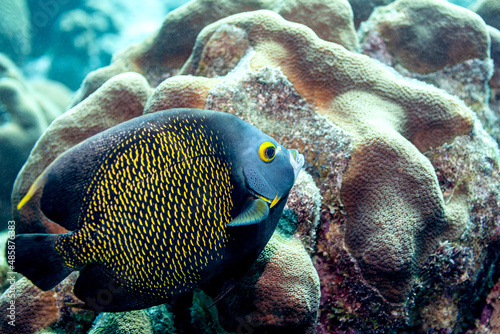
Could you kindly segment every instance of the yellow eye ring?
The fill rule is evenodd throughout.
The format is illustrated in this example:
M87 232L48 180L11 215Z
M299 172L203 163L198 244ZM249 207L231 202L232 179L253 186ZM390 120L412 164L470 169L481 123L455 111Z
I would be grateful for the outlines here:
M260 145L259 150L259 156L262 161L266 163L270 162L275 158L276 152L277 151L276 147L273 143L269 142L265 142Z

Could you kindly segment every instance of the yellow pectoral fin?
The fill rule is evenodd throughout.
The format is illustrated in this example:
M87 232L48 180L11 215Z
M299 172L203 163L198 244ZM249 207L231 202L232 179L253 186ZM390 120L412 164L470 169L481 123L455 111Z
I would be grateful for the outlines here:
M267 218L269 214L269 209L268 205L263 199L257 198L250 203L241 213L226 225L230 227L248 225L256 224L261 222Z

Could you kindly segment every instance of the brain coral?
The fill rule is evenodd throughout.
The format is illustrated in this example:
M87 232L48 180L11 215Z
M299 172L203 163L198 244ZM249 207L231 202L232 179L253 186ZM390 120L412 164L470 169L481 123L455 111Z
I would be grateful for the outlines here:
M488 133L500 143L500 114L495 100L498 77L498 68L495 64L498 57L496 34L496 29L488 26L474 13L463 8L443 1L423 0L413 2L397 1L388 6L378 8L360 29L360 42L362 53L393 67L402 75L429 83L463 100L477 115ZM491 107L487 105L491 97ZM489 80L490 87L484 83Z
M246 32L253 53L247 62L250 69L257 70L268 66L279 67L292 82L296 91L337 125L354 135L354 149L350 164L343 181L342 200L348 215L345 241L353 256L358 260L366 279L378 288L388 300L400 302L406 298L412 278L439 240L458 236L467 219L465 205L452 205L446 210L435 174L427 159L420 153L470 131L473 117L463 103L429 86L403 81L363 56L353 54L339 46L320 40L306 27L285 21L272 12L259 11L230 17L209 26L201 32L192 54L199 55L208 50L211 37L218 30L232 25ZM184 105L203 108L208 92L216 90L220 78L211 79L179 76L163 82L146 106L146 112ZM181 70L179 74L190 74L200 67L203 59L192 56ZM397 197L401 191L406 191L407 195ZM418 200L414 200L414 194L419 194Z
M198 34L205 26L218 20L230 15L251 10L264 9L275 11L290 21L301 23L312 28L323 39L341 44L351 50L355 50L358 45L355 28L352 20L353 14L350 6L347 0L324 1L318 0L290 0L286 1L274 0L225 1L203 0L194 0L168 14L161 29L156 36L152 36L136 47L132 47L115 56L114 62L109 66L98 70L92 73L87 77L75 99L74 104L82 100L89 95L112 76L127 71L136 71L147 77L150 83L154 86L177 72L189 56Z
M431 328L448 331L457 326L467 307L475 302L490 278L498 251L493 247L498 240L498 149L469 109L460 100L430 85L403 78L368 57L351 52L341 45L320 39L314 31L302 24L287 21L274 12L266 10L237 14L211 24L200 31L202 23L185 21L179 18L200 18L200 12L186 13L184 9L169 17L158 34L117 56L114 63L88 77L75 102L82 101L62 117L43 136L16 182L14 206L33 180L56 155L87 136L134 116L173 107L200 107L230 112L254 124L287 145L305 152L308 172L318 186L321 197L321 208L317 211L315 196L297 194L284 218L295 217L303 222L293 234L304 239L322 282L318 333L345 332L386 332L393 330L421 332ZM56 230L55 224L34 225L38 206L35 201L15 214L26 230ZM192 25L194 47L190 56L180 54L181 47L170 40L174 34ZM220 310L220 317L226 321L229 314L246 314L245 309L256 297L255 291L247 291L252 300L229 311ZM277 288L262 306L271 305L288 292ZM308 207L315 208L309 215L303 213ZM285 261L279 267L291 269ZM115 75L130 70L138 72Z
M369 19L369 24L364 26L361 30L362 39L374 39L376 34L382 39L386 48L393 58L393 62L402 66L411 72L424 73L433 72L469 59L484 59L489 57L489 38L485 23L479 16L466 9L444 1L434 0L398 0L386 6L377 8Z
M320 294L318 275L308 255L299 239L283 237L279 232L274 234L266 247L250 271L222 303L219 308L225 313L223 327L237 332L253 330L264 333L314 333Z

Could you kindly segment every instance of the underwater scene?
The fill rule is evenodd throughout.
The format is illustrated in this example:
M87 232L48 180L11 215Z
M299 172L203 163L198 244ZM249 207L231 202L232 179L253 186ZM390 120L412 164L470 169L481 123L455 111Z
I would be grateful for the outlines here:
M500 0L125 0L0 0L0 333L141 334L184 333L219 334L325 334L500 333Z

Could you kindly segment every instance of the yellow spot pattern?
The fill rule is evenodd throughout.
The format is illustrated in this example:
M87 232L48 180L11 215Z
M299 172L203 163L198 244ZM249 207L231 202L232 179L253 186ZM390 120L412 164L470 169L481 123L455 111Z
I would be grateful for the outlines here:
M201 280L202 271L222 257L227 238L224 227L231 220L230 213L233 205L231 195L233 188L230 178L231 163L224 158L224 144L215 138L221 134L203 125L205 119L179 118L172 116L167 122L160 125L151 123L131 133L123 133L119 144L108 156L91 182L82 205L81 228L68 238L60 240L56 246L68 265L76 268L89 263L100 263L115 274L122 283L139 294L146 294L153 298L165 298L177 292L189 290Z

